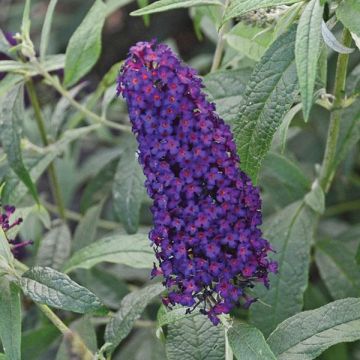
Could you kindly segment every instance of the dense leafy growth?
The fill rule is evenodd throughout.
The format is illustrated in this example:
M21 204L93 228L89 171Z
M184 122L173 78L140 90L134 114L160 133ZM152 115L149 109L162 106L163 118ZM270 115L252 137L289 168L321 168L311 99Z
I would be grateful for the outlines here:
M360 349L360 149L360 1L354 0L97 0L87 1L29 0L3 2L0 14L0 360L90 359L163 360L276 360L357 360Z

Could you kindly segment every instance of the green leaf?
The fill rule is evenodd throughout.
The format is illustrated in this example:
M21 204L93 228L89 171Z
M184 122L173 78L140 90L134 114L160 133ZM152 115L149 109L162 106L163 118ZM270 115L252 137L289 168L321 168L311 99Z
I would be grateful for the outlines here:
M141 9L139 9L130 13L131 16L142 16L148 14L156 13L175 9L182 8L187 8L195 6L212 5L223 6L222 2L218 0L159 0Z
M105 334L105 341L112 344L108 351L113 351L120 343L121 341L125 339L130 332L135 321L139 318L146 307L152 299L160 294L165 290L162 284L157 283L148 286L140 290L131 293L125 296L121 303L118 311L111 319L106 327Z
M342 111L342 117L340 133L336 152L334 161L331 167L332 171L336 171L337 168L340 164L345 158L350 150L360 141L360 102L358 101L351 106Z
M131 143L124 152L118 164L113 184L113 188L112 190L114 202L114 211L117 216L122 222L127 232L132 234L137 232L139 224L139 216L141 204L146 195L144 184L145 178L137 158L135 141L132 141Z
M263 335L258 329L251 325L243 323L235 323L228 331L228 340L233 352L237 359L265 360L276 360L275 356L272 352L267 344Z
M240 16L247 12L263 8L275 6L279 5L295 3L302 0L232 0L226 10L223 17L223 23L231 19L232 18Z
M101 298L104 304L110 308L117 309L123 297L129 293L129 290L126 284L121 278L110 272L106 271L106 269L102 267L95 267L90 270L91 271L78 269L76 272L76 278L78 279L79 283L87 288L100 298Z
M63 223L59 223L46 234L42 240L37 254L37 259L36 264L45 267L50 267L54 269L59 270L68 258L70 254L71 248L71 236L70 231L67 225Z
M358 36L360 36L360 25L359 21L360 13L360 4L358 0L343 0L337 8L336 11L337 18L343 23L345 27Z
M297 202L290 205L278 213L265 224L264 229L264 238L269 240L276 252L277 253L271 257L278 262L279 272L274 275L270 275L270 290L266 289L262 284L257 287L256 294L265 304L257 303L253 304L250 311L250 320L257 327L266 335L267 335L283 320L301 311L303 304L303 293L307 287L310 261L310 248L313 241L313 229L316 219L312 210L301 202Z
M6 278L0 276L0 337L4 351L8 360L21 360L21 314L20 293L18 288L14 283L10 283Z
M331 346L338 343L354 341L360 339L360 299L354 298L349 298L341 300L335 301L317 309L303 312L296 315L282 322L269 337L267 341L276 356L278 360L309 360L314 359L324 351Z
M248 82L240 112L240 116L235 122L234 130L237 147L241 162L241 168L256 182L257 175L263 158L270 147L273 136L294 101L294 97L297 92L297 79L294 58L294 45L296 28L292 27L288 32L280 36L269 48L256 66Z
M58 329L52 325L47 324L33 330L29 330L23 334L22 339L21 350L23 354L26 354L26 360L38 360L42 358L41 356L52 344L59 336L60 334Z
M79 223L77 227L74 235L73 244L73 251L77 251L91 244L94 240L96 235L97 227L100 215L102 208L102 204L96 205L88 209L86 213Z
M18 85L20 85L24 83L24 78L22 75L14 74L8 74L1 80L0 85L0 95L1 97L5 96L7 92L8 92L14 87Z
M166 339L166 352L168 360L205 360L225 360L224 354L225 352L225 332L223 326L214 326L208 318L207 316L197 313L196 316L192 316L176 321L175 323L168 326L168 331Z
M109 236L77 251L64 266L64 272L69 272L77 268L89 269L97 264L101 262L108 262L122 264L138 268L151 268L155 259L154 254L146 234L137 233L139 234L131 235L117 234Z
M264 53L271 43L273 39L273 34L271 30L264 31L263 28L252 25L247 24L243 22L240 22L233 27L224 37L229 45L233 48L249 58L258 61Z
M181 307L183 306L176 307L171 310L167 309L165 306L161 306L158 312L157 316L158 326L162 327L166 325L173 324L181 320L186 318L187 319L198 315L198 313L197 312L193 312L189 314L186 313L186 307Z
M40 47L40 59L43 61L47 52L47 48L48 46L51 28L54 13L56 5L58 0L50 0L45 17L43 25L41 34Z
M165 348L163 342L159 341L156 337L154 329L138 329L134 335L130 337L122 347L120 352L118 356L114 356L113 360L120 360L124 359L129 360L166 360Z
M280 151L282 155L284 154L286 146L287 139L288 137L288 133L291 122L297 114L302 108L302 104L298 103L291 108L284 117L282 123L275 134L274 138L274 144L276 140L278 144L279 143L280 147Z
M316 212L320 214L323 214L325 210L325 196L324 192L318 182L316 182L312 187L311 191L307 194L306 195L304 199L305 203Z
M107 198L112 189L113 183L113 178L114 178L119 160L115 158L100 169L96 176L89 181L86 186L80 203L80 208L83 213L88 208L93 204L98 203L99 199L101 201Z
M245 90L246 84L250 76L251 70L249 69L237 69L235 70L223 70L210 73L204 77L205 91L210 95L209 100L215 102L217 112L222 119L231 124L238 115L240 110L240 105L242 100L242 96Z
M100 0L96 0L94 4L91 8L82 22L70 39L66 51L64 86L68 87L72 86L91 70L99 58L101 51L101 36L102 30L106 16L106 5Z
M339 299L347 297L360 297L360 266L356 264L353 251L352 251L344 245L343 241L327 239L316 243L316 251L315 255L316 263L320 273L320 275L331 295L335 299Z
M50 268L44 267L33 267L22 275L20 282L23 291L25 295L30 297L34 301L39 303L48 305L52 307L74 312L79 313L104 313L106 310L100 300L95 295L85 288L79 285L68 277L68 276Z
M297 164L286 157L273 152L269 152L264 159L262 170L260 174L261 183L265 190L276 203L283 207L304 197L306 193L310 190L311 186L310 180L307 178Z
M322 37L325 43L333 50L341 54L348 54L352 53L356 49L346 47L338 41L334 34L333 34L327 26L327 25L323 20L322 22L322 28L321 26L322 32Z
M73 141L93 131L99 127L98 125L91 125L81 128L67 131L63 134L62 138L48 147L49 153L45 155L35 159L31 165L29 166L30 170L30 174L32 178L36 182L45 171L52 161L59 155L66 150L67 146ZM21 199L25 196L27 192L27 188L17 179L12 179L6 183L5 187L2 194L4 202L15 204L19 203Z
M0 137L2 145L7 156L8 162L12 169L29 190L36 201L39 202L37 191L27 170L23 162L21 150L21 143L20 126L23 116L23 112L24 106L23 101L24 97L23 88L21 85L13 88L4 96L0 102Z
M297 30L295 46L295 57L300 90L303 106L303 110L305 121L308 120L313 100L313 96L315 85L318 59L320 54L321 29L322 19L324 8L320 3L320 0L311 0L305 8L300 18Z
M97 351L97 340L95 330L88 316L85 316L75 321L70 325L70 329L77 333L84 342L88 349L94 353ZM75 359L78 355L80 359L82 354L74 354L73 350L74 348L74 338L68 338L63 339L60 345L56 356L56 360L68 360L70 352Z
M10 244L9 246L8 240L2 228L1 226L0 229L0 260L3 259L3 261L6 263L1 265L6 266L7 269L9 264L10 265L12 265L14 261L14 257L10 249Z

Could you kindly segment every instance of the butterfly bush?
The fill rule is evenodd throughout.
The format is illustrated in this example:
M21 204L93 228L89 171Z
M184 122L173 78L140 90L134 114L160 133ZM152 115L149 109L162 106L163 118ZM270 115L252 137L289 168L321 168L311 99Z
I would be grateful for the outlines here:
M188 307L188 313L200 305L200 311L208 316L214 324L218 324L220 314L229 313L233 307L239 304L248 307L255 299L249 295L249 288L253 287L255 282L262 282L265 286L269 286L268 272L276 272L278 264L268 259L268 254L272 249L259 228L262 222L261 201L258 188L254 187L250 179L239 167L239 159L233 137L229 127L215 112L215 105L209 102L202 90L203 85L195 70L183 64L167 45L152 42L138 42L132 47L118 78L118 91L127 101L132 128L139 145L139 160L146 177L145 185L149 195L153 200L152 212L154 225L149 236L155 250L158 266L154 264L152 275L163 275L168 294L162 299L165 305L170 306L178 304Z

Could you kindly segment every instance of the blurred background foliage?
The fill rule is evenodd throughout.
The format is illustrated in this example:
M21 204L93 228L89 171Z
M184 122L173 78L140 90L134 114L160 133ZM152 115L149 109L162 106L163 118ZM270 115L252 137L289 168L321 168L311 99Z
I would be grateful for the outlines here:
M208 93L216 101L219 112L227 121L232 122L243 90L255 64L280 30L278 25L288 8L254 12L235 20L236 24L226 36L225 56L220 70L237 71L225 80L215 74L205 75L209 72L217 40L217 27L220 16L216 9L204 6L190 9L182 9L140 17L130 17L129 13L147 1L107 0L108 14L102 34L102 48L101 55L95 66L71 92L80 103L90 105L98 113L105 114L109 120L126 124L128 120L126 107L122 99L115 99L115 77L130 46L138 41L156 38L167 43L187 62L204 75ZM50 231L46 229L39 213L29 213L20 234L23 239L34 239L35 245L27 250L26 260L29 264L49 261L48 250L43 248L40 240L45 236L50 244L60 239L65 247L72 236L74 245L65 252L75 251L110 233L136 232L145 233L151 224L149 201L140 189L130 196L133 206L128 209L124 203L114 204L114 199L128 197L130 189L125 186L128 174L121 173L122 162L135 164L131 149L132 136L103 127L73 140L65 141L59 157L53 155L69 227L64 228L58 220L58 210L51 195L47 178L42 175L46 168L31 172L33 178L39 178L38 190L46 209L50 212L52 223ZM360 268L353 259L360 241L360 166L359 143L351 149L340 165L330 192L326 198L326 209L320 221L316 236L317 246L313 251L309 286L305 293L304 310L314 309L331 301L350 296L360 297ZM284 129L280 129L276 134L270 151L263 162L258 183L262 190L264 215L266 219L293 202L303 198L310 190L323 156L330 114L317 104L313 107L309 121L305 124L301 110L295 106L288 117L289 127L284 148ZM123 296L149 282L148 271L129 268L123 265L98 265L89 271L77 269L74 275L76 280L98 295L110 309L117 311ZM58 351L60 337L53 327L30 302L25 304L23 351L27 359L65 359L64 350ZM113 359L140 360L165 359L163 343L156 339L155 324L159 301L147 307L141 320L137 321L131 335L122 342ZM49 137L53 142L58 141L61 134L89 121L48 86L34 78ZM65 53L69 39L93 4L86 0L60 0L56 8L49 46L49 54ZM22 143L24 160L29 169L34 169L44 158L32 107L27 106L24 117ZM11 171L0 149L0 182L6 181L4 200L15 201L22 210L34 203L29 195L17 196L19 181ZM0 27L4 33L19 33L24 5L23 0L1 0ZM90 320L96 325L97 333L89 330L89 318L63 312L63 320L77 328L91 348L104 333L105 319L97 318ZM333 87L337 53L327 48L324 61L320 67L316 87L320 89ZM31 38L38 50L41 31L48 4L46 0L33 0L31 8ZM338 344L320 356L325 360L360 359L360 344ZM347 86L348 94L360 93L360 56L357 52L350 57ZM359 99L346 110L342 119L342 136L360 109ZM339 40L341 27L337 25L332 31ZM245 319L246 313L239 310L237 315ZM60 346L67 347L65 339Z

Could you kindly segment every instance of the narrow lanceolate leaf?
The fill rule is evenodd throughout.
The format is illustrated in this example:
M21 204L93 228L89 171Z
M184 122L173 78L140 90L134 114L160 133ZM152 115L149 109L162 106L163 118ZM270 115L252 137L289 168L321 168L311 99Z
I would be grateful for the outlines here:
M145 308L152 299L160 294L164 289L162 284L157 283L157 284L150 285L140 290L131 293L124 297L120 305L120 308L116 314L112 317L105 330L105 341L112 344L108 351L113 351L120 343L124 339L125 339L132 329L134 323L141 315Z
M154 260L154 253L150 246L148 238L146 234L137 233L139 234L131 235L117 234L109 236L77 251L63 267L64 272L69 272L77 268L81 268L88 269L101 262L108 262L122 264L137 268L152 268Z
M96 0L95 2L82 22L70 39L66 50L65 73L64 84L68 87L73 85L89 72L95 64L101 53L101 34L106 15L106 5L100 0Z
M38 197L36 189L28 172L23 162L21 150L21 137L20 133L21 123L23 116L23 110L24 106L23 101L24 97L23 86L19 85L12 88L0 101L0 139L8 160L9 165L19 178L27 187L36 201L38 202Z
M360 104L357 100L354 104L343 110L342 117L341 127L340 132L336 154L334 161L331 167L334 172L339 165L345 158L349 152L360 140Z
M21 310L19 290L15 284L9 282L4 277L0 277L0 284L0 337L3 349L8 360L21 360Z
M305 203L316 212L320 214L323 214L325 209L325 195L323 190L320 185L316 182L312 187L311 191L307 194L306 195L304 199Z
M240 110L241 103L247 82L251 74L250 69L238 69L234 70L223 70L211 73L210 73L204 77L205 90L209 95L210 100L215 102L217 112L222 119L231 124L238 115Z
M196 316L192 316L179 320L168 326L168 333L166 339L166 352L168 360L176 360L180 359L185 360L225 360L225 334L223 326L214 326L207 317L201 314L197 313Z
M334 35L327 26L325 22L323 20L322 22L322 27L321 25L322 32L322 36L325 43L333 50L339 53L344 54L349 54L353 52L354 50L355 49L346 47L339 42Z
M305 175L297 163L283 156L273 152L269 152L265 158L264 161L261 173L261 183L264 188L270 195L274 202L282 207L284 207L304 197L307 192L310 191L311 185L310 180Z
M233 352L237 359L267 360L276 360L275 356L270 349L268 344L267 344L263 335L260 330L251 325L243 323L237 323L229 329L228 334L228 340Z
M70 254L71 246L71 236L69 228L66 224L59 224L52 229L45 235L40 244L37 256L37 264L41 266L50 267L57 270L61 268L61 267L68 258Z
M296 28L292 27L288 32L280 36L269 48L256 66L248 82L240 112L240 116L235 122L234 132L238 150L240 157L242 170L245 171L255 182L263 158L270 147L273 136L294 101L294 97L297 92L297 79L294 58L294 48Z
M258 26L247 24L243 22L240 22L230 30L225 36L227 43L233 48L249 58L258 61L264 53L271 43L273 39L273 34L271 30L264 31L264 29Z
M66 275L47 267L34 267L23 274L20 283L24 294L28 296L34 301L39 303L48 305L55 308L66 310L78 313L106 313L106 310L100 300L92 293L72 280Z
M339 299L352 296L356 297L360 297L360 266L356 262L354 256L354 252L347 248L341 238L338 240L325 240L316 243L316 252L315 256L316 262L320 275L329 291L331 295L334 299Z
M45 17L41 34L40 49L40 59L43 61L47 52L47 49L49 41L51 27L53 19L53 17L56 5L58 0L50 0Z
M166 11L181 8L187 8L195 6L211 5L215 5L222 6L222 2L218 0L160 0L147 6L137 10L130 13L130 15L135 16L141 16L154 13Z
M300 18L296 35L295 52L296 64L302 101L303 105L303 111L305 120L309 119L309 116L312 104L315 84L318 60L320 53L321 27L323 11L324 7L321 5L320 0L310 0Z
M307 286L310 261L310 249L313 237L313 229L316 218L312 210L301 202L296 202L276 214L264 227L264 237L269 240L276 252L272 258L278 262L279 273L275 275L270 275L270 281L271 285L269 290L259 287L255 294L261 299L264 304L259 302L252 305L250 312L250 320L257 327L266 335L267 335L283 320L301 311L303 304L303 294Z
M360 2L357 0L345 0L341 2L336 11L337 18L343 23L345 27L358 36L360 36L360 24L359 20L360 14Z
M138 230L139 222L139 216L141 204L146 194L144 184L145 178L137 158L136 155L136 145L131 144L123 154L118 164L114 180L112 192L113 192L114 208L115 213L122 222L128 233L134 233Z
M277 327L267 340L270 347L278 360L309 360L317 358L322 352L331 346L338 343L354 341L360 339L360 299L356 298L349 298L341 300L335 301L328 304L317 309L303 312L296 315L286 320Z
M73 251L79 250L93 243L96 233L98 222L102 207L102 203L101 205L97 205L92 207L88 209L86 213L79 223L77 227L74 235L73 244Z
M240 16L247 12L263 8L280 5L286 4L290 4L295 3L302 0L232 0L227 8L223 17L223 23L229 20L232 18Z

